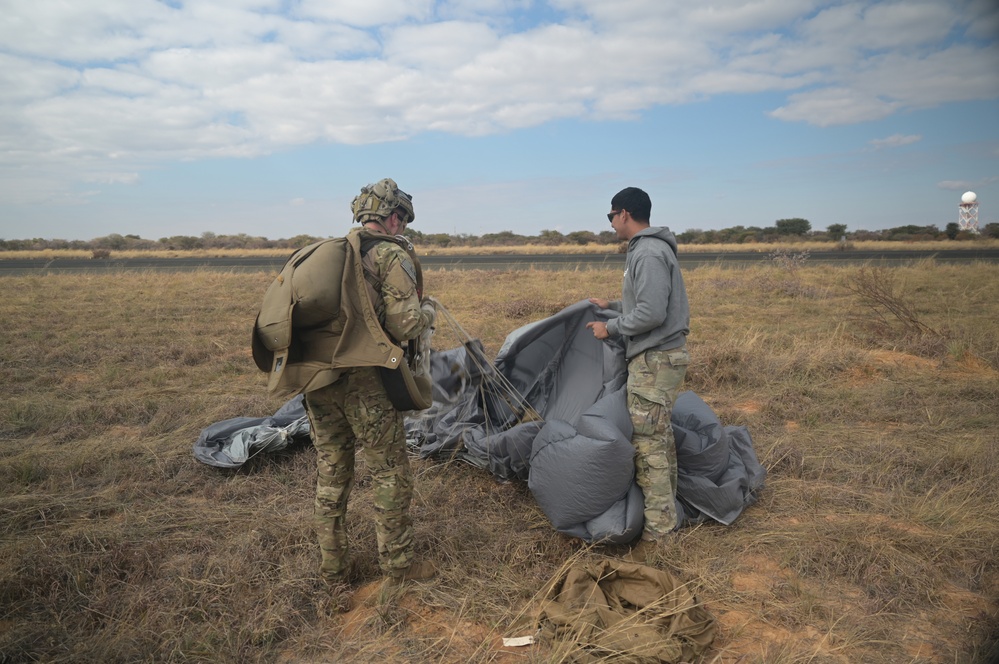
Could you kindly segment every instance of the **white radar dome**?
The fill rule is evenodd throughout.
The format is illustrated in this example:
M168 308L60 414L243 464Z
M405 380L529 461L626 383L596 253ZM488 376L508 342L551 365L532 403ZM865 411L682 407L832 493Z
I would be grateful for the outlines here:
M976 202L977 198L976 192L968 191L962 195L961 199L962 203L969 204Z

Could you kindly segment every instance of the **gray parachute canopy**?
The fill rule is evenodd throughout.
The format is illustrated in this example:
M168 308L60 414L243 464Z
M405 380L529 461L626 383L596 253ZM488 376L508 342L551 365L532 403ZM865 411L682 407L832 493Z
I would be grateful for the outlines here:
M533 496L558 531L590 541L627 542L641 534L643 523L643 496L634 479L632 428L626 404L627 367L622 344L597 340L585 323L619 315L582 300L554 315L515 330L506 339L493 364L486 363L476 341L456 349L435 353L430 362L435 384L435 401L431 409L407 420L408 437L421 456L435 458L462 458L504 479L526 479ZM679 394L672 413L678 463L677 511L683 526L711 519L729 525L754 501L764 484L766 470L759 464L747 428L722 425L710 407L691 391Z
M263 418L239 417L218 422L202 430L192 450L195 458L205 464L223 468L239 468L250 458L259 454L279 451L285 448L297 438L308 438L310 426L304 408L302 396L297 396L287 402L272 416Z

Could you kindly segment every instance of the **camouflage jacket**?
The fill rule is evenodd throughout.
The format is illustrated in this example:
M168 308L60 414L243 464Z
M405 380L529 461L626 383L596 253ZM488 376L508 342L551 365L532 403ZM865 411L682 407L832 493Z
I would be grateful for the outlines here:
M419 265L403 247L392 241L377 242L377 234L366 229L356 228L347 236L363 234L366 239L361 243L365 278L369 295L381 326L397 343L417 338L433 323L432 317L421 309L422 295L422 277Z

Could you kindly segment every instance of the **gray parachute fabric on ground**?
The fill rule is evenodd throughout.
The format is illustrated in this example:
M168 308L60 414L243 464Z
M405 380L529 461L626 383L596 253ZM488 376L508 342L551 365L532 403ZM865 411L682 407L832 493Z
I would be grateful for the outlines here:
M437 458L458 457L487 470L500 479L526 479L538 504L559 531L588 540L630 541L642 530L642 492L632 489L634 470L630 440L632 427L627 412L624 390L627 378L623 346L595 339L585 323L617 316L617 312L603 311L583 300L547 318L522 327L508 335L491 367L461 384L459 391L448 392L420 419L407 421L407 432L421 456ZM468 348L444 351L448 360L432 363L432 376L436 367L460 367L469 357ZM519 396L511 400L510 390Z
M406 420L407 439L411 448L417 449L422 457L441 459L459 458L491 471L488 454L476 454L468 452L468 446L474 446L474 441L485 437L487 429L495 432L496 426L486 421L486 415L478 395L490 381L483 379L483 374L493 375L494 371L478 340L471 340L462 346L444 351L431 351L430 371L433 382L433 403L429 409L409 416Z
M300 395L285 403L273 416L262 418L240 417L222 421L203 429L194 446L194 455L196 459L208 465L225 468L238 468L250 458L261 453L275 452L288 446L296 437L308 437L310 427Z
M551 420L535 439L528 486L541 508L559 531L590 541L606 540L616 542L628 542L641 533L643 522L643 497L634 480L634 451L630 441L632 426L627 412L625 388L621 387L597 402L580 417L576 426L561 420Z
M764 483L766 472L757 459L748 429L741 426L723 426L711 408L693 392L684 392L678 396L673 412L672 423L677 446L678 474L678 502L682 510L682 522L688 524L702 522L710 518L726 525L731 524L747 506L755 502L758 490Z
M482 369L481 345L474 354L467 347L443 352L448 359L433 366L461 367L475 354L479 370L447 394L424 417L406 422L411 446L427 458L462 458L504 479L527 479L531 492L557 531L589 541L627 542L640 534L643 524L643 496L634 479L632 429L626 403L627 366L621 344L596 340L585 323L596 320L605 321L617 315L582 300L549 317L521 327L508 335L491 368ZM691 391L679 395L672 418L678 449L679 482L677 504L683 526L712 519L729 525L756 497L763 486L765 471L757 460L748 431L743 427L723 427L709 407ZM509 398L497 385L501 382L517 392L529 408ZM432 371L435 382L458 385L450 374L439 377Z

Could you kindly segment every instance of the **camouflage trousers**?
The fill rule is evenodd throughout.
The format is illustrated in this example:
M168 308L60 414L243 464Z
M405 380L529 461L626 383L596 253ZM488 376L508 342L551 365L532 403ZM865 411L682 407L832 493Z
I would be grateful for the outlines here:
M628 409L634 429L632 443L635 449L636 480L644 495L645 537L658 538L677 528L678 518L675 503L677 483L677 465L675 441L671 424L671 412L689 363L689 354L685 348L665 351L649 350L634 357L628 362Z
M315 503L315 524L322 556L321 573L330 580L342 576L348 568L349 551L345 520L348 501L354 483L355 449L360 445L372 482L379 564L385 574L399 574L411 564L413 556L413 528L409 512L413 490L402 416L390 403L376 368L364 367L349 369L333 384L306 394L305 402L311 426L311 436L317 451L317 489Z

